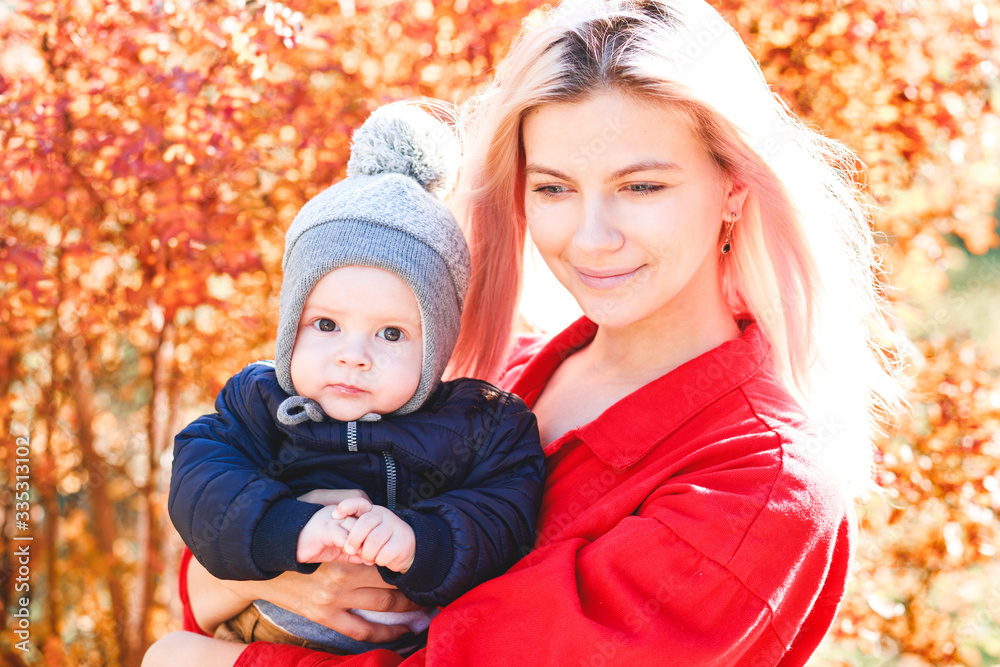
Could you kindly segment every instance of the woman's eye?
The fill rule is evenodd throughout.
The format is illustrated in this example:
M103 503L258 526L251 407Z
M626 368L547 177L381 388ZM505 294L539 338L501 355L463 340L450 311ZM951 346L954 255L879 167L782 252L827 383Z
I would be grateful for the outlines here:
M317 321L315 325L320 331L327 332L332 332L337 330L337 325L335 321L326 318L322 318Z
M544 196L553 196L562 194L568 191L567 187L559 185L544 185L532 189L532 192L541 194Z
M626 186L626 189L630 192L641 194L650 194L661 190L666 186L649 183L634 183Z
M404 336L401 330L397 328L393 327L387 327L382 330L381 334L384 339L391 342L395 342L401 340Z

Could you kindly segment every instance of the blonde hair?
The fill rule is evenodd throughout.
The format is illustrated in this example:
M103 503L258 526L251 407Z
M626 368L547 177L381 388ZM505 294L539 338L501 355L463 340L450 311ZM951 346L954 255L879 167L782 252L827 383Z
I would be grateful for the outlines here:
M742 214L732 233L733 252L722 258L720 269L724 292L735 317L749 317L758 323L770 344L778 376L809 414L829 464L840 463L843 479L856 489L870 485L872 427L899 402L900 386L885 343L890 337L883 310L868 198L855 179L860 162L852 151L804 126L772 92L741 39L714 9L700 1L575 1L564 2L537 24L522 29L488 90L465 106L466 156L459 182L460 215L472 245L473 275L453 364L458 371L490 378L499 369L509 344L520 285L525 234L522 120L529 110L545 104L579 102L596 93L614 92L679 111L728 178L749 190Z

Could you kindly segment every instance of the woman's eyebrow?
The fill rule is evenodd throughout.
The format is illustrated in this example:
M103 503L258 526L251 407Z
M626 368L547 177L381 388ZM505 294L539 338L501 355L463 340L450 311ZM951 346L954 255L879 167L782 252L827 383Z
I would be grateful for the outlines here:
M617 180L633 173L648 171L679 171L683 168L674 162L658 160L645 160L647 161L638 162L615 171L606 179L608 182Z
M652 171L681 171L683 167L673 162L653 159L638 162L615 171L606 178L606 182L611 182L637 172ZM525 166L525 175L536 174L542 174L551 176L561 180L570 181L574 180L571 176L554 168L544 166L532 163Z
M524 172L526 176L530 174L542 174L551 176L563 180L569 181L573 180L572 177L556 169L532 163L526 165Z

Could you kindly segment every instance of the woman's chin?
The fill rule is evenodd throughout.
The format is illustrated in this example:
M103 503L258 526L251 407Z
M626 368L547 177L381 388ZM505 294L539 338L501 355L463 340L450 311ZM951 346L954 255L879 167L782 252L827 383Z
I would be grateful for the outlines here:
M585 316L596 324L600 326L612 329L624 328L636 322L639 318L631 305L620 301L608 301L598 304L579 303Z

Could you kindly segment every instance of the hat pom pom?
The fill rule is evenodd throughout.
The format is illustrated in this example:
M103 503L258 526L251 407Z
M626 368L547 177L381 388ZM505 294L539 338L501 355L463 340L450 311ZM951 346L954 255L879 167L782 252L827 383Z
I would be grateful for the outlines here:
M428 191L440 196L450 190L455 178L459 156L458 142L452 129L415 105L398 102L378 108L353 135L350 159L347 166L347 176L397 173L415 179Z

